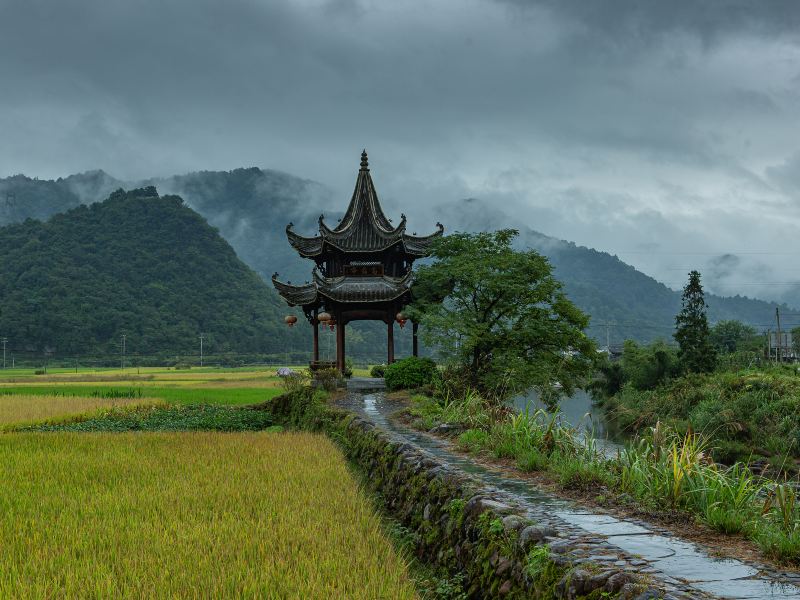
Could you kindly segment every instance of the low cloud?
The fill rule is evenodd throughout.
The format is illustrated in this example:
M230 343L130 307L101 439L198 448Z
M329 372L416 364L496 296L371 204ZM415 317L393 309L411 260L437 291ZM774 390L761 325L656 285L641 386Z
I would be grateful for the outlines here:
M501 205L520 222L551 235L608 251L678 288L686 267L707 269L709 284L780 300L786 293L800 244L795 233L800 222L800 154L800 9L793 0L757 3L742 0L688 1L481 0L397 3L350 0L286 0L275 2L190 0L123 2L92 0L44 3L8 0L0 8L0 163L3 176L21 172L49 178L99 168L124 181L191 171L257 166L280 170L320 182L332 190L331 205L344 207L351 193L361 147L367 147L378 190L392 214L408 213L411 226L423 233L435 219L447 223L448 214L432 214L431 207L470 197ZM740 256L735 276L714 276L714 256ZM759 288L748 273L762 263L774 269Z

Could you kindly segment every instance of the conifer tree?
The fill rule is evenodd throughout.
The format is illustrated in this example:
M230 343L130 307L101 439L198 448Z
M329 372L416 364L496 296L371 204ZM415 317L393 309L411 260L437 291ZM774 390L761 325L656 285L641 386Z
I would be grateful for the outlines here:
M676 331L674 336L680 347L678 356L682 369L686 372L694 372L701 373L714 371L716 363L716 350L710 340L710 333L706 313L707 306L704 299L704 294L700 280L700 273L694 270L689 273L689 280L683 291L681 310L676 317Z

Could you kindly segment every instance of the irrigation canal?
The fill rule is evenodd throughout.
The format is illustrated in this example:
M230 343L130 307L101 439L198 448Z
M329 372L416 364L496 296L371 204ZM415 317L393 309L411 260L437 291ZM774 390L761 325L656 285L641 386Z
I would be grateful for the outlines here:
M447 441L412 429L391 417L403 406L387 398L383 392L383 382L379 379L355 378L350 381L343 406L366 417L391 434L424 450L441 462L468 473L525 510L532 520L552 527L568 540L588 540L596 550L591 559L645 574L663 581L671 588L693 597L711 597L735 599L759 599L800 598L800 573L777 572L763 565L748 563L739 560L714 557L697 545L657 526L637 519L628 520L598 512L544 492L529 481L514 477L500 469L477 463L453 450ZM592 406L588 399L578 397L567 407L573 409L565 418L576 424ZM606 431L597 429L598 418L592 427L595 436Z

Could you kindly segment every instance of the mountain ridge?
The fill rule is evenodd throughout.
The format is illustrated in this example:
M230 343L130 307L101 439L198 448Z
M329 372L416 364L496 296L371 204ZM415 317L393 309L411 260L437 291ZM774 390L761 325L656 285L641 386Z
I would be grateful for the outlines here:
M163 193L176 194L217 228L242 259L266 279L276 270L289 280L302 281L309 278L311 265L294 254L286 241L285 226L290 220L299 232L314 232L319 212L328 211L328 218L343 214L347 200L334 200L331 192L321 184L286 173L251 167L224 171L201 171L168 177L148 179L134 184L117 180L102 171L90 171L51 181L16 176L0 180L0 202L9 191L18 199L15 206L0 212L0 223L60 211L71 205L91 202L114 186L154 185ZM435 207L449 230L475 231L512 226L520 231L519 245L534 248L548 257L571 298L592 317L591 335L604 343L607 336L614 343L629 337L645 341L660 337L670 339L675 316L680 306L680 294L609 253L554 238L518 223L512 217L474 197ZM710 320L736 319L762 327L771 319L778 304L744 296L724 297L707 294ZM341 213L330 213L330 207L341 208Z

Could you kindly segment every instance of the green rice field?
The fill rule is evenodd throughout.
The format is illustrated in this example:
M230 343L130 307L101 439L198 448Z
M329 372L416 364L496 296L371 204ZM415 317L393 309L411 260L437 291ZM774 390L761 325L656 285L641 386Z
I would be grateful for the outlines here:
M82 397L98 396L103 397L139 397L156 398L170 403L193 404L245 405L263 402L283 392L274 368L258 368L224 369L209 368L178 370L163 368L130 368L126 369L77 370L78 372L62 369L38 375L31 369L21 369L0 371L0 396L12 394L41 395L60 395Z

